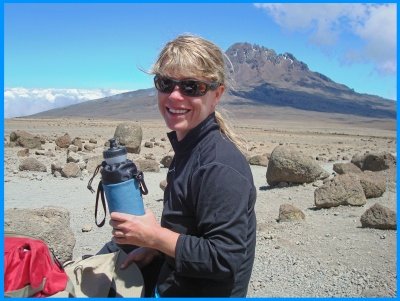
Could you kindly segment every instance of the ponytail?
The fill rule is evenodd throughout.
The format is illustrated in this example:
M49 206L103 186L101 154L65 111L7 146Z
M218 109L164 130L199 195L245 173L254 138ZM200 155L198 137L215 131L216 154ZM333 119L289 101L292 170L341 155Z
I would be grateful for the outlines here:
M220 128L221 133L225 135L243 154L247 151L246 141L241 137L236 134L232 129L232 127L228 122L227 120L223 118L222 114L218 111L215 111L215 115L216 121L218 124Z

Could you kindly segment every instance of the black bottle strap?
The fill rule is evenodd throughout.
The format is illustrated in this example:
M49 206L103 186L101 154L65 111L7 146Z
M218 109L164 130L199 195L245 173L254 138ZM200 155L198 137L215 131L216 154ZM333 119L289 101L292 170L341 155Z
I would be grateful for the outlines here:
M139 182L141 192L143 195L147 195L148 194L148 190L146 185L144 181L144 176L142 171L138 171L138 173L134 176Z
M98 227L102 227L105 223L106 215L106 205L104 196L104 192L102 184L102 181L100 181L98 187L96 196L95 211L95 222ZM104 213L104 217L102 221L99 223L97 222L97 218L98 206L99 196L101 196L101 200Z
M88 183L87 188L93 193L95 192L91 185L93 180L99 171L100 169L103 165L104 160L102 163L97 166L92 177L91 178Z

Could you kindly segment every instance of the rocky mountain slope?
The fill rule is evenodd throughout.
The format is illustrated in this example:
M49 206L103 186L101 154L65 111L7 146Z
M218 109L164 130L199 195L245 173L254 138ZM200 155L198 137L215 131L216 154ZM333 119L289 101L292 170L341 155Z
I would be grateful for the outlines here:
M238 43L231 46L226 53L233 64L233 78L236 85L235 90L231 91L232 95L267 105L292 107L298 109L322 112L340 113L374 117L395 118L395 102L376 96L358 93L342 84L337 83L320 73L311 71L306 64L298 60L290 53L276 55L275 51L264 47L247 43Z
M320 73L311 71L305 63L297 60L291 53L278 54L273 50L260 46L247 43L236 43L225 52L231 62L231 88L225 98L224 105L227 110L241 115L245 114L249 117L255 115L261 117L269 111L282 109L289 110L295 114L304 111L326 113L330 114L335 113L365 117L396 119L396 106L394 101L371 95L358 93L344 85L337 83ZM125 93L35 114L33 117L77 117L135 119L158 117L156 95L154 87Z

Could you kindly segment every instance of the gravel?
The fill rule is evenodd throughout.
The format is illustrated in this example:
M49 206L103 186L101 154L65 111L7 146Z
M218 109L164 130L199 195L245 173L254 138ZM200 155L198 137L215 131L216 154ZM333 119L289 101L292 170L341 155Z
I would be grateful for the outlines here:
M396 231L390 231L362 228L359 219L362 213L377 201L395 210L396 191L387 191L380 199L369 199L364 207L339 206L335 208L316 210L313 205L313 192L316 188L311 184L272 189L267 189L265 179L265 167L251 166L258 193L256 208L258 224L256 256L248 293L248 297L393 297L397 295L396 278ZM10 173L5 178L6 185L5 194L5 208L37 208L51 205L67 208L71 214L71 226L76 238L76 245L74 251L74 259L86 254L95 254L111 237L111 228L108 223L109 216L104 227L98 228L94 223L94 212L95 194L91 194L86 187L89 177L70 179L56 178L49 174L40 174L20 172L16 174ZM146 172L144 177L150 193L145 197L145 205L159 217L162 211L162 201L163 193L158 184L165 178L167 170L163 167L159 173ZM279 206L284 203L289 203L301 209L307 215L304 222L277 222ZM98 219L103 219L101 214Z

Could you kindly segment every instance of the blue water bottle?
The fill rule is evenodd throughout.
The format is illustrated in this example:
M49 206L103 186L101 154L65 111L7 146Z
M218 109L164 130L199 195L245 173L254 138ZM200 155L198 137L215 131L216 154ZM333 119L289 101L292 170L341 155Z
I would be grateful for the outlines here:
M106 163L101 171L102 183L107 201L109 212L118 212L127 213L135 215L143 215L145 214L142 196L141 184L144 183L142 173L139 173L135 165L132 161L127 159L127 152L125 147L119 146L114 138L109 140L110 144L109 149L103 151L103 156Z
M110 143L109 148L103 151L103 155L104 161L97 168L91 180L89 181L88 188L94 192L90 184L101 167L101 179L97 191L95 211L95 217L96 225L100 227L104 225L105 219L99 223L97 221L97 214L99 195L101 198L104 214L106 210L105 206L104 193L107 202L109 213L116 212L126 213L134 215L144 215L145 211L142 196L148 193L144 180L143 173L137 169L136 165L131 160L127 159L127 152L125 146L120 146L114 138L109 140Z

